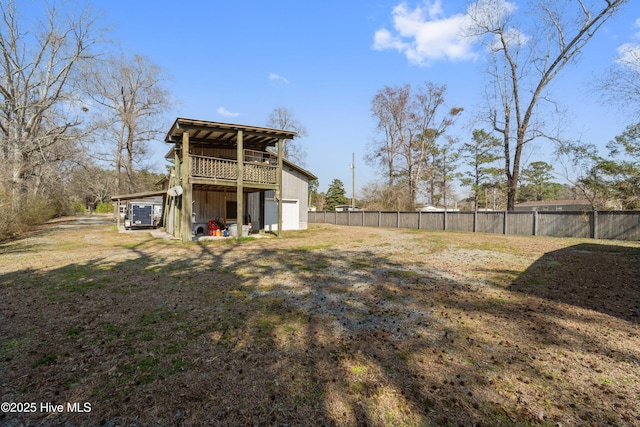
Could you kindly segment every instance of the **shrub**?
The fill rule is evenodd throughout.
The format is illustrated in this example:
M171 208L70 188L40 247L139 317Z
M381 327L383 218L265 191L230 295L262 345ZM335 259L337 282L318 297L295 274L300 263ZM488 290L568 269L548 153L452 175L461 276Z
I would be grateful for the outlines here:
M0 210L2 211L2 215L0 215L0 242L14 237L20 234L21 230L21 225L17 218L18 218L17 213L13 211L10 203L5 199L0 202Z
M94 212L104 214L109 213L113 213L114 209L112 203L99 202Z
M42 224L48 220L54 217L56 212L50 201L40 196L27 196L19 208L20 220L28 227Z
M75 200L77 201L72 202L71 207L70 205L70 210L73 215L80 215L84 214L86 210L84 205L79 201Z
M39 196L29 196L25 195L20 198L20 203L16 204L12 198L5 194L0 194L0 211L3 213L0 216L0 241L15 238L29 229L34 226L42 224L53 217L55 214L55 208L46 198Z

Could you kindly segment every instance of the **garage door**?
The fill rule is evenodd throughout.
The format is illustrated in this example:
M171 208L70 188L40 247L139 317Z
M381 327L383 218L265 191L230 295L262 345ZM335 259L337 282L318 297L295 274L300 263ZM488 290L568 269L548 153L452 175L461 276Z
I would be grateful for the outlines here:
M282 213L283 216L282 220L283 230L299 230L299 200L288 200L283 200ZM265 230L270 231L277 231L277 202L270 200L265 200Z

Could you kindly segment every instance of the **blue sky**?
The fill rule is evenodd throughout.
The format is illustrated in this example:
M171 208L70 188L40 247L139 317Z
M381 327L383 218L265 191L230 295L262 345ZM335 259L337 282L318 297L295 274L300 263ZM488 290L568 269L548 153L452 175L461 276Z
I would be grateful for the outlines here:
M306 152L306 168L319 177L321 191L325 191L334 177L343 181L349 197L351 192L351 155L355 153L356 175L356 196L362 185L380 178L378 172L363 161L368 143L375 137L375 123L371 116L370 105L375 93L386 85L421 84L427 81L447 85L447 105L466 108L452 133L460 139L469 139L479 109L484 85L482 52L478 46L466 46L454 37L444 37L467 8L469 1L360 1L356 0L290 1L153 1L93 0L92 5L102 16L103 23L112 28L110 35L125 53L146 55L172 76L166 85L177 101L167 119L166 128L178 117L265 126L274 107L286 107L307 127L308 136L300 140ZM640 3L632 0L620 15L607 22L584 52L577 66L568 67L552 86L552 95L568 110L567 135L603 146L631 122L589 91L590 83L612 65L618 48L625 43L640 43ZM528 150L527 159L551 161L544 142ZM161 167L167 146L159 141L152 145L154 163ZM467 196L461 189L457 196Z

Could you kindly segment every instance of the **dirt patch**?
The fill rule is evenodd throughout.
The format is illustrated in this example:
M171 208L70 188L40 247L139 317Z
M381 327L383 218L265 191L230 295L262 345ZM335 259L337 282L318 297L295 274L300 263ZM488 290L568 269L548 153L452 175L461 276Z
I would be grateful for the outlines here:
M118 234L114 225L53 223L25 239L0 245L0 385L3 402L36 403L35 412L0 412L1 425L403 425L640 425L640 312L640 247L637 243L380 229L316 225L305 231L285 233L284 238L202 242L187 244L153 238L147 233Z

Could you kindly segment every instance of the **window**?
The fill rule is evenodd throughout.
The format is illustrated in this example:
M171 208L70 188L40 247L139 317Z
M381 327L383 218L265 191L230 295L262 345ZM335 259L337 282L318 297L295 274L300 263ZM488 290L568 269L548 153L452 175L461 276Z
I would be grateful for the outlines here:
M237 216L237 205L236 201L226 201L226 219L236 218Z

